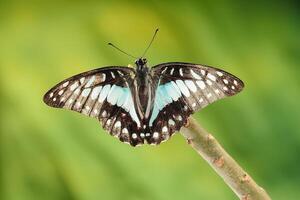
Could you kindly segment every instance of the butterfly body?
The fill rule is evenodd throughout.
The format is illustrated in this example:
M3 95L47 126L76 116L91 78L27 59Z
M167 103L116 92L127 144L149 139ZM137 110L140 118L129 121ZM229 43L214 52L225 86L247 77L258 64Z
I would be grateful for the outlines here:
M158 144L169 139L171 135L177 131L186 124L189 116L193 113L201 109L219 99L234 95L242 90L244 86L243 82L236 77L220 69L203 65L175 62L160 64L151 68L147 68L147 59L141 58L135 62L137 68L121 67L116 66L100 68L79 74L62 81L47 92L44 97L44 102L48 105L53 107L69 109L97 119L102 123L103 128L123 142L129 143L133 146L146 143L151 144Z
M135 92L133 96L137 99L135 104L138 110L138 112L140 119L144 121L144 124L146 124L150 114L152 107L153 109L154 97L155 94L154 89L153 78L148 67L147 66L147 60L144 58L140 58L135 62L136 66L136 70L135 74L134 81Z

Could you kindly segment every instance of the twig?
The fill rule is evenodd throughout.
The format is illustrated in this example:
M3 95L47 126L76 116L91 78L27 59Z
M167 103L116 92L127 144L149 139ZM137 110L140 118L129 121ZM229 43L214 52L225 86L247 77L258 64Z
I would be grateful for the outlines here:
M205 130L198 124L196 120L191 117L189 120L189 124L181 129L181 133L187 140L190 145L207 161L218 174L222 177L225 182L235 193L241 200L271 200L265 190L258 185L256 183L238 164L222 147L214 137Z

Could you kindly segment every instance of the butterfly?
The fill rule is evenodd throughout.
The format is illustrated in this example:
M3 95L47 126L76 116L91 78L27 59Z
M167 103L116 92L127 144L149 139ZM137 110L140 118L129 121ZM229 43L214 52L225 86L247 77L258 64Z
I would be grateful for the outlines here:
M173 134L186 124L189 116L195 112L220 99L237 94L243 89L244 85L240 79L227 72L213 67L197 64L174 62L160 64L149 69L145 58L140 58L135 62L136 68L123 67L113 66L100 68L82 73L71 77L61 82L48 91L44 96L44 102L51 107L69 109L97 119L101 122L104 129L114 136L119 138L123 142L128 143L133 146L146 143L151 144L158 144L169 139Z
M142 57L135 61L135 68L116 66L104 67L81 73L66 79L56 85L45 94L43 99L46 104L52 107L69 109L97 119L101 122L103 128L123 142L135 146L147 143L149 144L156 145L168 140L173 134L186 124L189 116L195 112L220 99L237 94L243 89L244 83L237 77L229 73L217 68L199 64L176 62L163 63L148 69L146 58Z

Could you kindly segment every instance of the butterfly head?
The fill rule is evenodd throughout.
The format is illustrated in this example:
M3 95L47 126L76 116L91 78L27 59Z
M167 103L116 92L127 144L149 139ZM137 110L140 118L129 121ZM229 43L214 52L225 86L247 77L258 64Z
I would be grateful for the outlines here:
M140 58L136 60L135 63L138 70L143 70L141 69L147 68L147 64L146 66L147 62L147 59L145 58Z

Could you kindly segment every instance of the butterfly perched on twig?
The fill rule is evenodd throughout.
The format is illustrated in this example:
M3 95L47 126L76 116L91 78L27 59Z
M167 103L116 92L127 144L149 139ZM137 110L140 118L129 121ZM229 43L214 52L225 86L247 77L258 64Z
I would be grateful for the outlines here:
M243 89L244 85L240 79L229 73L217 68L199 64L176 62L163 63L150 68L147 67L147 61L143 56L135 61L136 68L116 66L105 67L92 70L73 76L59 83L47 92L44 96L44 102L51 107L62 108L73 110L97 119L101 122L104 129L121 141L134 146L146 143L151 144L158 144L169 139L173 134L186 124L189 116L217 100L237 94ZM154 35L150 43L151 44L155 35Z

